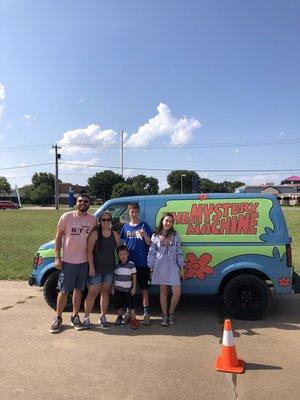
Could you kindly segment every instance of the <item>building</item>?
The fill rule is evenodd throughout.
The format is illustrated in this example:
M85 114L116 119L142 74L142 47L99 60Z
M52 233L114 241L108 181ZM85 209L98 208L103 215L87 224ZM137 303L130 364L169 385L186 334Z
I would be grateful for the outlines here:
M236 193L243 193L241 192L250 193L258 193L271 194L277 197L281 205L285 205L296 206L300 205L300 177L292 176L282 181L280 185L276 185L273 183L267 183L263 185L244 185L240 187L235 190Z
M79 195L81 191L85 191L87 186L73 185L70 183L59 183L59 204L64 205L68 205L69 203L69 196L75 198Z

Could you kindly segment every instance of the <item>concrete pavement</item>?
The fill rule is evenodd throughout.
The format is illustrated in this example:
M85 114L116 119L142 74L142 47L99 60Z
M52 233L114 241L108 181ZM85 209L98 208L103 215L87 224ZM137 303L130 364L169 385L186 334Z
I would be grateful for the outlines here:
M221 313L216 299L200 297L183 298L177 313L177 324L173 327L162 328L159 324L159 310L157 299L154 299L153 320L150 326L133 331L127 326L116 327L112 326L107 330L94 328L90 331L77 332L69 326L70 313L64 315L65 326L61 334L51 335L49 329L54 313L44 302L41 290L29 287L26 282L16 282L0 281L0 333L1 347L0 370L0 399L32 399L45 400L57 398L68 399L103 399L107 400L164 399L196 400L201 399L248 399L298 399L300 395L299 368L300 340L300 295L274 298L272 309L266 318L260 321L242 321L232 320L238 356L247 362L246 372L243 376L214 371L214 363L221 350L220 340L223 330ZM95 312L92 316L92 322L96 323L98 317ZM116 315L109 315L108 320L113 322Z

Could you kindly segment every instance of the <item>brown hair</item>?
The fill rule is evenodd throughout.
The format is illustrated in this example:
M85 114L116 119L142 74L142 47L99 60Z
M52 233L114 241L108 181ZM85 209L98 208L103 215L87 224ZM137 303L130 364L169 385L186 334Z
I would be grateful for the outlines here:
M158 226L155 231L155 234L158 235L162 232L163 228L163 221L165 217L171 217L174 224L174 217L172 213L171 213L168 212L163 214L158 225ZM173 224L170 229L167 232L167 236L168 236L172 234L176 235L176 231L173 226Z

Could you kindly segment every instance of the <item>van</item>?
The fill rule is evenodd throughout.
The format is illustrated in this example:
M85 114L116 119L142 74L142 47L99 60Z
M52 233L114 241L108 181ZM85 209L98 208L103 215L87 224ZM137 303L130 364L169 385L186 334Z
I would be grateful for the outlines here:
M277 200L273 195L239 193L229 194L208 194L160 195L138 196L112 199L104 203L95 213L96 217L108 210L112 216L113 228L120 231L124 223L129 220L127 205L135 201L140 206L140 219L148 223L153 231L157 225L162 215L170 211L174 217L174 227L180 236L185 260L185 279L182 284L182 293L219 295L227 312L235 318L255 320L265 315L271 304L272 294L289 294L293 292L293 273L291 251L291 240L281 208ZM48 304L54 308L56 304L58 271L54 269L54 256L53 241L40 246L35 257L32 274L28 280L31 285L44 286L44 295ZM71 306L71 297L67 307Z
M0 200L0 210L11 210L18 209L19 207L19 205L9 200Z

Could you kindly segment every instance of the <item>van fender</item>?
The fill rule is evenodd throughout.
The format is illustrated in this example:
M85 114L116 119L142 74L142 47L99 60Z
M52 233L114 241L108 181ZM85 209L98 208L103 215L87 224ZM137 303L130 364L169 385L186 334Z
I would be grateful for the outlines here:
M54 263L54 258L53 260L44 265L43 265L42 269L37 272L39 273L35 275L35 285L38 286L43 286L45 282L45 281L50 274L56 270Z

